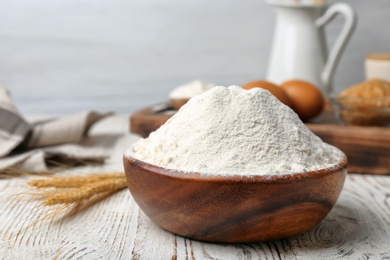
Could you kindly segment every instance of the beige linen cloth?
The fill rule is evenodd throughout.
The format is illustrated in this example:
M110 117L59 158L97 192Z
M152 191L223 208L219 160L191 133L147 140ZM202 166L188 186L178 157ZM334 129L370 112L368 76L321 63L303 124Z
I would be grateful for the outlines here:
M103 162L109 155L110 151L107 147L95 145L85 138L88 131L93 124L99 120L111 114L109 113L84 112L73 115L67 116L31 123L27 122L19 113L11 100L9 92L5 88L0 86L0 173L10 169L15 169L30 172L36 172L49 171L50 167L58 163L69 165L74 165L81 162Z

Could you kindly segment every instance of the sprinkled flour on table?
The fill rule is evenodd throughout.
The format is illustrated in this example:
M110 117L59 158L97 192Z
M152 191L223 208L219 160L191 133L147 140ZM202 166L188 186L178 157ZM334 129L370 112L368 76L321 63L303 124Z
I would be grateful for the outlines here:
M282 175L306 172L332 167L340 161L343 155L341 151L334 147L325 143L308 129L291 109L280 102L266 90L256 88L248 91L236 86L226 87L219 86L193 98L185 105L169 120L147 138L139 140L133 147L133 151L127 151L138 159L162 167L190 172L198 172L210 175Z

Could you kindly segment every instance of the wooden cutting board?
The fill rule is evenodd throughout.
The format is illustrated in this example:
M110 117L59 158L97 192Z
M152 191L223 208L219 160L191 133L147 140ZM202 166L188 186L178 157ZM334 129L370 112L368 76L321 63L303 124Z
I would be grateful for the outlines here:
M390 174L390 128L382 127L350 126L340 125L328 107L321 115L311 122L306 124L307 127L324 141L337 147L343 151L348 156L348 171L354 173L376 174L381 175ZM170 117L174 115L176 111L171 108L169 102L163 103L148 107L132 114L130 118L130 131L145 137L165 123Z

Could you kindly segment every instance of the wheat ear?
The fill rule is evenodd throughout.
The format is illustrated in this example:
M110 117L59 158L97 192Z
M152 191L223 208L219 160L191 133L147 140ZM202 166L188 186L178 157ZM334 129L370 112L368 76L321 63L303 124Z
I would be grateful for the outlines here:
M49 196L45 199L44 204L46 206L50 206L58 204L70 204L84 201L84 200L88 199L97 194L110 191L110 192L117 191L126 187L127 185L126 180L123 175L123 178L113 178L101 180L89 183L77 188L60 192Z
M122 173L109 173L107 174L101 174L82 176L60 177L54 177L47 179L33 180L28 183L31 187L32 186L39 188L48 187L67 188L80 187L86 184L100 181L110 179L120 178L124 178L124 174Z

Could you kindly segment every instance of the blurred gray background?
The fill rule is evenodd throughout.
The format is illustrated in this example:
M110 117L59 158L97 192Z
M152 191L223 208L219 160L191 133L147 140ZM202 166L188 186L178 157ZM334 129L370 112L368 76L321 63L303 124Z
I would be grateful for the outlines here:
M10 90L17 105L23 114L66 114L88 109L110 110L122 113L128 113L158 102L167 100L169 91L181 84L196 79L223 85L242 84L248 81L265 77L275 20L273 9L262 0L212 0L183 1L177 0L32 0L0 0L0 83ZM335 89L340 90L364 79L364 57L370 52L390 52L390 0L344 0L355 8L358 15L358 26L339 64L335 79ZM339 16L326 29L329 46L333 43L341 28L344 20Z

